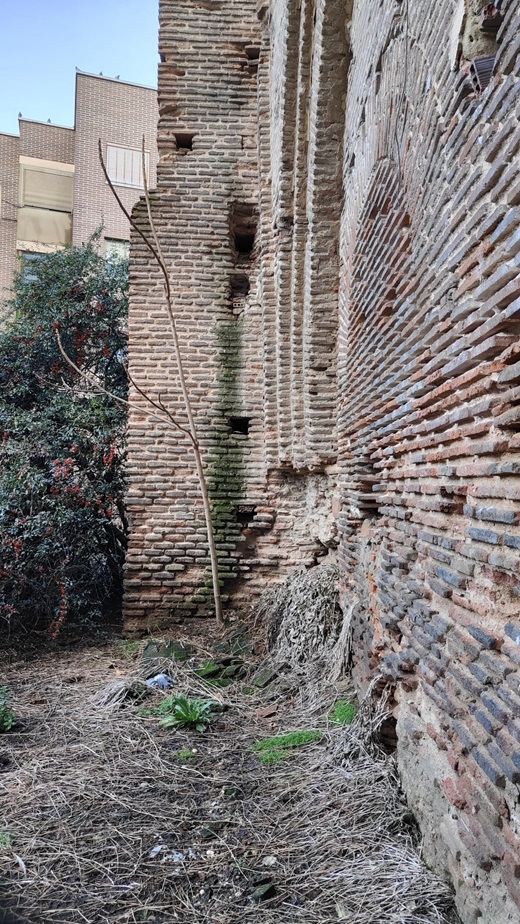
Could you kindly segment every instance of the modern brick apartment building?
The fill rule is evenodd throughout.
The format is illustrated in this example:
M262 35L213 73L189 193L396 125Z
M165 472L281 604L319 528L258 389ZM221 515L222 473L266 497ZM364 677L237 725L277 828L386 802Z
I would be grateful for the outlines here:
M98 139L102 140L104 153L110 174L126 207L131 210L142 189L141 166L141 144L144 135L150 184L154 186L156 165L157 94L155 89L77 71L76 76L75 126L70 128L20 118L19 136L0 134L0 306L6 300L15 270L23 260L27 264L39 254L49 252L68 243L81 244L102 224L105 250L123 253L128 251L129 225L114 200L101 171L98 156Z
M245 608L265 586L338 550L344 617L352 622L355 679L361 689L378 675L390 685L397 724L397 754L406 791L425 834L425 857L455 885L462 920L514 924L520 916L520 580L520 354L520 7L517 0L263 0L160 0L159 159L154 215L168 265L213 507L224 592L232 606ZM126 589L127 628L137 632L169 623L172 613L210 611L209 564L200 497L189 444L181 435L149 420L144 406L131 414L129 436L131 534ZM129 345L134 378L184 421L159 273L141 243L134 241Z

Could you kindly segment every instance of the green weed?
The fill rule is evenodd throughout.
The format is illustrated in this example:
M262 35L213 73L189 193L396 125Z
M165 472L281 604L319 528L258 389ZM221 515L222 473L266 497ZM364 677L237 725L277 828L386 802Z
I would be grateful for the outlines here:
M204 731L211 722L216 704L210 701L191 699L181 695L172 695L165 698L161 704L156 708L155 713L162 716L160 723L163 727L193 728L198 731Z
M197 749L191 749L187 748L185 749L181 749L176 753L176 757L180 760L192 760L197 758L198 754Z
M0 850L6 850L10 848L12 843L11 835L7 831L0 829Z
M15 716L10 704L10 695L8 690L5 686L0 688L0 732L5 732L10 730L13 726L15 722Z
M317 730L300 730L280 735L274 736L261 741L252 746L250 750L257 751L265 751L274 748L282 749L298 747L318 740L322 737L322 733Z
M137 640L126 640L123 644L123 653L126 658L131 659L136 659L139 651L140 646L140 642Z
M322 733L316 730L301 730L270 737L251 746L250 749L258 754L260 762L265 766L272 766L288 758L292 749L297 748L321 739Z
M355 705L345 700L338 700L329 713L328 719L332 724L344 726L351 723L356 715L357 709Z

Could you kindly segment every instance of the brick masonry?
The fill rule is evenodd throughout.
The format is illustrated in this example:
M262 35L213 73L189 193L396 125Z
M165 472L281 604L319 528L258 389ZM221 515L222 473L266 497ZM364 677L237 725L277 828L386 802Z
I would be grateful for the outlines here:
M107 143L140 150L143 136L146 150L150 152L149 183L154 186L157 157L155 138L157 119L156 93L155 89L107 78L76 72L75 161L73 244L80 245L103 223L104 237L125 240L129 238L128 223L111 194L100 168L97 141L101 139L105 158ZM118 186L118 191L126 208L130 211L139 195L139 190L131 187Z
M18 172L20 139L15 135L1 134L0 139L0 305L2 304L11 285L16 263L16 252L18 201Z
M271 4L215 0L202 3L164 0L161 4L158 185L153 209L168 263L217 522L221 573L229 605L244 607L270 582L338 547L343 604L354 609L354 676L361 690L378 674L391 685L397 729L397 754L406 791L425 834L425 857L455 885L463 922L516 922L520 903L520 680L520 477L519 435L520 213L519 128L520 10L517 2L503 3L499 14L481 0L354 0L272 0ZM125 613L129 632L168 622L172 613L209 610L207 553L199 496L188 448L179 436L148 420L143 405L130 421L131 529ZM133 377L183 419L159 278L142 245L133 242L131 358ZM239 250L254 231L252 252Z
M101 76L76 71L75 127L71 128L19 118L19 137L0 133L0 316L9 297L15 270L20 267L17 246L17 228L18 208L21 204L19 194L20 157L31 158L41 161L44 167L46 163L74 165L74 183L72 225L72 243L79 246L103 226L103 238L128 242L130 235L129 223L118 206L104 178L99 162L98 143L100 138L105 159L107 146L111 144L140 152L143 136L149 156L149 186L154 187L156 180L157 150L156 142L157 120L157 93L155 89ZM126 209L130 212L142 192L140 188L118 184L118 192ZM34 252L49 251L60 245L57 238L51 246L44 240L21 241L20 249Z

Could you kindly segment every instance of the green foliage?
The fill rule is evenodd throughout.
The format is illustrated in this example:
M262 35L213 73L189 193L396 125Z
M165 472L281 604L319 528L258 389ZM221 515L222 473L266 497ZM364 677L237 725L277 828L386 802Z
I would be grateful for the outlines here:
M272 749L263 751L258 755L261 763L265 766L272 766L286 760L290 755L290 751L286 749L282 749L272 748Z
M250 747L251 750L257 753L261 763L266 766L272 766L288 758L292 749L320 740L322 736L321 732L317 730L300 730L276 736L273 736L258 742Z
M345 700L338 700L334 705L328 716L330 723L337 725L346 725L352 722L356 714L357 710L355 705Z
M13 726L15 722L15 716L10 704L10 694L5 686L0 688L0 732L5 732L10 730Z
M211 722L214 709L216 704L212 702L198 699L190 699L182 695L172 695L165 698L155 712L164 716L160 721L161 725L167 728L175 727L182 728L193 728L198 731L204 731Z
M126 521L124 511L124 437L126 413L124 407L85 384L60 355L54 332L58 329L67 354L84 372L97 374L106 388L125 398L126 378L121 361L126 349L127 269L125 263L109 264L97 253L95 238L81 248L66 248L35 263L33 281L25 281L21 275L16 278L9 323L0 336L0 615L8 624L23 620L24 626L47 626L55 638L66 620L93 625L115 601L120 590L125 546Z
M123 653L126 658L134 660L136 659L139 652L140 644L139 640L126 640L123 644Z
M223 689L229 687L244 671L244 665L242 660L238 659L233 660L226 657L222 663L211 659L206 662L199 668L195 672L196 675L204 680L208 687L218 688Z
M197 758L198 754L197 749L191 749L187 748L185 749L181 749L176 753L176 757L180 760L193 760Z
M11 846L12 842L11 835L6 831L0 828L0 850L8 850Z

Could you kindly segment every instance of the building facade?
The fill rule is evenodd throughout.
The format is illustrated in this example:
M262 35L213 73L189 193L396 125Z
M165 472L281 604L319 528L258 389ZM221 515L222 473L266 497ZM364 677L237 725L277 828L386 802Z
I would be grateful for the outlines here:
M102 226L102 246L107 253L127 254L129 243L129 224L117 205L101 171L98 154L98 138L102 141L103 152L110 174L127 209L131 210L142 191L141 161L142 140L144 136L150 186L154 186L156 162L157 95L154 89L77 71L76 79L75 127L71 128L19 118L19 136L0 134L0 306L7 300L15 271L24 263L29 273L31 261L66 244L81 244Z
M153 213L171 277L173 299L212 500L223 589L229 606L244 608L266 587L298 566L310 567L328 554L339 557L342 609L352 623L355 680L361 690L378 675L391 688L403 785L424 832L426 860L453 882L462 921L514 924L520 909L520 574L519 334L520 316L520 8L516 1L489 4L480 0L210 0L204 3L164 0L160 3L159 166ZM208 555L200 496L188 442L177 432L149 419L143 400L135 394L129 432L131 532L126 581L126 628L137 633L168 624L172 614L211 611ZM185 423L159 273L141 241L132 243L131 368L135 381Z

